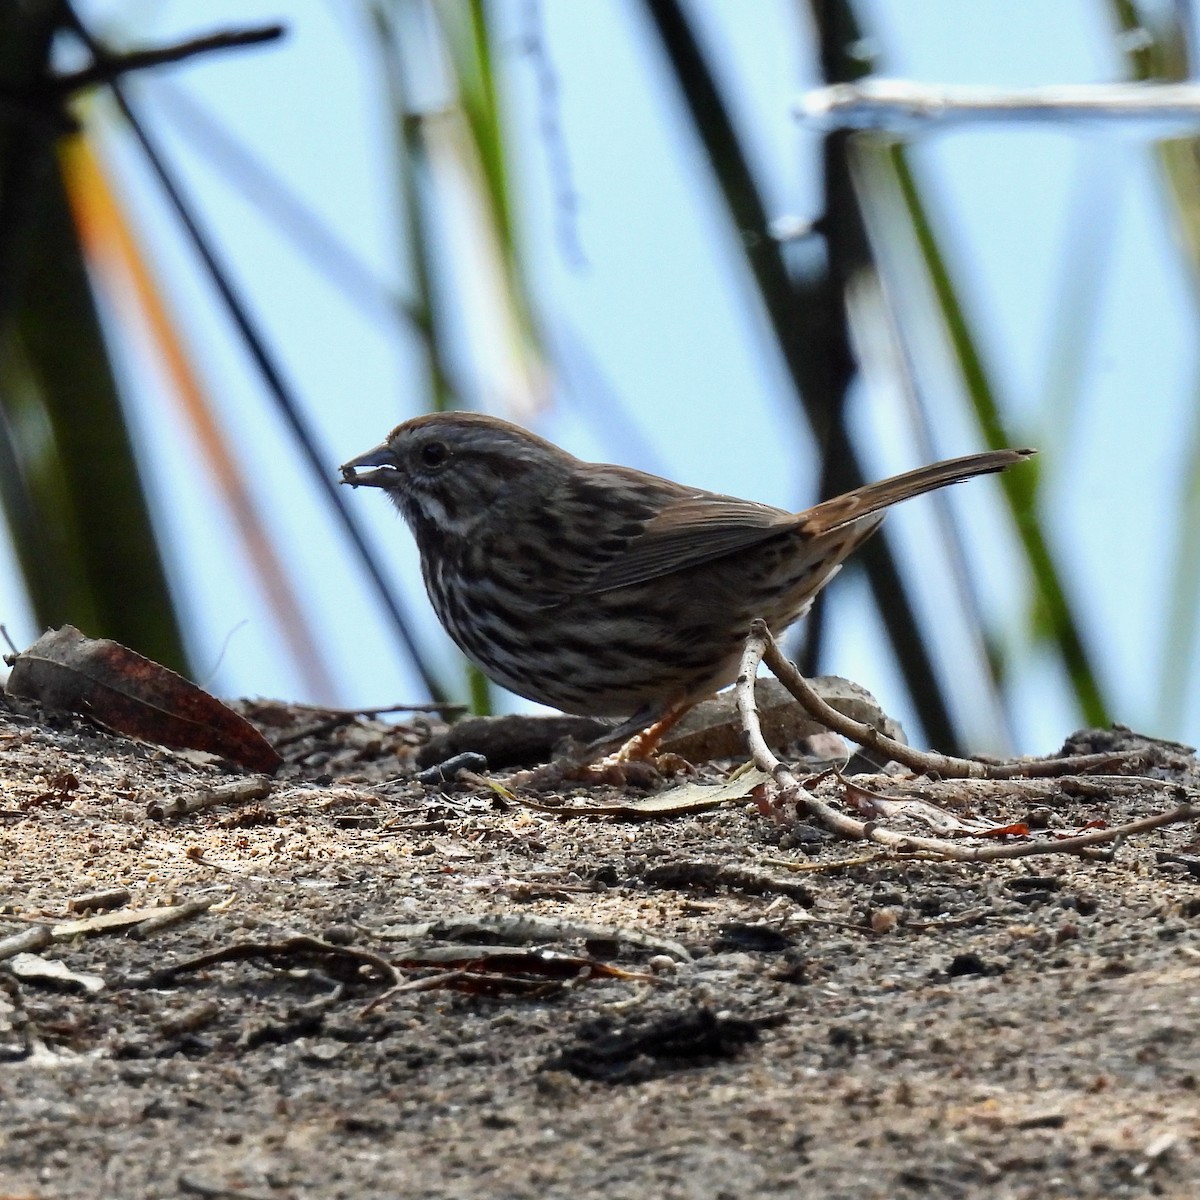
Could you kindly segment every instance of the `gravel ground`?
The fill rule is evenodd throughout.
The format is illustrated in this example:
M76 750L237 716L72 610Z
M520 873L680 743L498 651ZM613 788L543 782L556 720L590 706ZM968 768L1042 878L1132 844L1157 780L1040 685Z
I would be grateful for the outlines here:
M294 736L308 714L247 705L289 755L270 792L171 818L164 808L245 780L207 756L162 751L12 702L0 703L0 941L21 934L31 948L0 963L0 1200L22 1197L681 1197L1200 1196L1200 850L1188 822L1126 839L1111 855L954 863L881 853L768 813L754 797L708 812L639 821L544 813L483 788L426 787L401 774L430 726L326 721L308 738ZM1172 807L1200 785L1198 763L1184 748L1155 745L1142 778L1077 787L938 784L879 776L856 781L1005 825L1018 820L1054 832L1120 823ZM1072 742L1075 751L1139 744L1126 734L1095 731ZM618 789L595 787L576 796L592 803L626 799Z

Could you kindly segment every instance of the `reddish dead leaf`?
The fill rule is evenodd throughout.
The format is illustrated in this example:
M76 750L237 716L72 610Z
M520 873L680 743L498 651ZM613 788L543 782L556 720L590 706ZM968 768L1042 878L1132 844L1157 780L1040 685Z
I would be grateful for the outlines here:
M80 787L80 782L74 774L67 772L53 777L47 781L50 789L22 802L20 808L27 810L35 807L48 806L61 807L71 798L71 794Z
M222 756L254 771L272 772L281 764L280 756L251 724L205 691L166 668L113 641L88 639L71 625L47 633L14 659L6 688L10 694L36 700L44 706L81 713L119 733L171 747L205 751Z
M1029 826L1023 822L1016 822L1005 826L989 828L977 831L976 835L984 837L1005 837L1009 836L1026 837L1030 835Z

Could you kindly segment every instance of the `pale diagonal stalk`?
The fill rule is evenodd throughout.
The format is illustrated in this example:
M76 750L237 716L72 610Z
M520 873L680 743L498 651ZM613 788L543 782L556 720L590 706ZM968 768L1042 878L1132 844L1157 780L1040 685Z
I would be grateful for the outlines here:
M405 41L392 12L398 7L410 7L409 0L368 0L368 11L375 33L375 41L395 134L401 213L411 292L409 308L422 343L429 407L438 412L457 406L457 395L451 379L444 335L435 310L433 287L433 234L422 192L427 163L421 129L422 117L410 104L405 51L416 53ZM410 39L417 37L417 31L405 31ZM426 45L426 54L434 49Z
M1103 726L1110 723L1107 703L1037 509L1039 474L1036 461L1021 470L1003 474L1000 481L1035 588L1041 623L1061 659L1084 718L1090 725ZM903 146L890 143L887 155L935 296L967 397L988 446L995 448L1016 444L1005 424L996 395L934 229L930 221Z
M503 299L524 342L522 351L540 359L537 329L518 245L510 177L507 164L501 101L497 86L490 35L483 0L456 0L436 4L433 10L442 28L463 117L470 135L468 144L478 166L479 191L502 266L505 287Z
M418 319L405 298L394 292L287 182L261 160L237 134L173 80L155 79L156 115L174 125L193 150L203 157L242 198L255 206L301 257L364 315L411 330Z
M1067 223L1060 240L1063 247L1055 297L1048 308L1045 341L1046 368L1042 389L1042 435L1050 446L1068 445L1079 421L1085 418L1081 408L1088 376L1086 368L1096 346L1105 287L1117 240L1117 222L1112 215L1117 211L1118 187L1100 161L1096 148L1089 142L1073 183L1073 195L1066 205Z
M517 236L511 178L507 163L502 102L497 83L489 28L483 0L454 0L431 5L441 34L455 98L454 107L440 118L427 121L424 130L430 162L440 189L455 188L470 199L465 239L460 235L457 241L471 243L466 265L470 293L481 292L486 303L476 305L474 321L483 331L473 339L488 353L488 384L504 407L521 417L538 409L547 397L548 375Z

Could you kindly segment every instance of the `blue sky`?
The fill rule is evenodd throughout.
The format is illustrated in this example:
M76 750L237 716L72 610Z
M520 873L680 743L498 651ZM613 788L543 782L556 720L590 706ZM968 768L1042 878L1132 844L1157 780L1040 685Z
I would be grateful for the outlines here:
M915 147L915 163L1016 439L1042 448L1048 526L1121 721L1166 734L1194 736L1200 714L1200 686L1190 669L1181 703L1163 706L1164 618L1196 414L1195 298L1148 138L1126 132L990 126L933 135ZM538 126L544 111L534 60L521 49L529 5L498 5L503 90L514 132L513 177L538 312L565 364L548 410L521 418L583 456L626 462L710 488L798 508L812 501L814 458L696 147L690 140L639 5L542 0L540 33L560 86L555 110L579 207L573 230L586 262L566 256L556 232L558 175ZM370 58L351 4L303 0L273 7L253 0L179 0L158 4L95 0L80 7L113 43L166 41L216 27L283 19L290 35L280 46L207 59L139 83L135 99L163 141L328 449L331 471L423 404L414 344L393 323L354 303L299 255L267 209L229 183L179 123L171 88L229 127L390 288L406 286L394 191L394 151ZM213 690L367 705L422 698L208 288L109 108L98 106L104 146L294 578L339 687L336 696L310 697L273 628L220 501L139 331L111 309L159 523L176 547L172 582L191 616L191 644ZM883 73L931 82L1033 85L1121 78L1124 68L1102 6L1087 1L879 0L859 6ZM702 0L692 6L776 217L814 216L816 137L791 118L791 101L814 81L807 31L792 0ZM1001 507L989 481L954 491L990 619L1015 661L1014 735L1022 750L1050 751L1078 722L1059 676L1023 633L1027 595ZM971 643L938 562L934 505L922 500L889 517L921 601L938 613L935 655L955 687L956 707L977 745L995 745L988 699L970 684ZM924 289L905 269L905 240L884 230L893 297L940 456L978 449L979 435L962 416L958 381ZM836 585L828 669L860 680L903 718L903 694L860 581L848 572ZM901 391L882 369L853 398L869 472L883 475L920 462ZM361 491L351 496L412 606L427 615L410 538L382 497ZM462 372L473 402L505 413L503 355L465 307L461 327L487 365ZM35 633L11 574L0 558L0 606L18 643ZM621 420L603 414L606 393L620 399ZM431 625L425 632L447 663L450 649ZM469 249L454 282L471 282Z

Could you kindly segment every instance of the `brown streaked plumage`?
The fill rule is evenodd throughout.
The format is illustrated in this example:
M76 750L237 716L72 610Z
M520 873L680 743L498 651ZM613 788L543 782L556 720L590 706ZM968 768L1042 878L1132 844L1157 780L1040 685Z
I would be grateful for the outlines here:
M799 513L688 487L625 467L587 463L511 423L475 413L447 413L419 416L396 427L384 443L341 467L343 483L379 487L392 498L416 536L427 592L442 624L468 657L497 683L530 699L576 714L633 718L643 725L686 707L733 681L751 618L762 616L776 635L800 617L847 557L877 528L887 507L916 495L1013 465L1034 451L998 450L940 462L849 492Z

